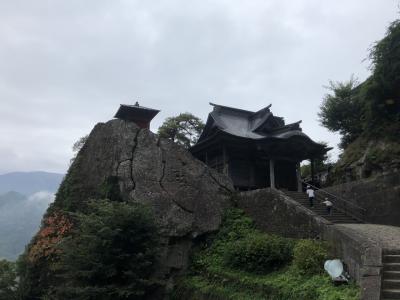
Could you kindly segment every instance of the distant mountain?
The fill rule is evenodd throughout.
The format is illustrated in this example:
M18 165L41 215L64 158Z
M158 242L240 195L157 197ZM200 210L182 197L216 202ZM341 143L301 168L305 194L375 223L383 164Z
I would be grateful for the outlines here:
M64 175L62 174L43 172L14 172L0 175L0 259L5 258L11 260L15 260L23 251L26 244L30 241L34 234L38 231L42 217L48 206L54 199L54 195L58 188Z
M27 196L41 191L48 191L54 193L56 192L64 176L63 174L44 172L14 172L0 175L0 194L9 193L7 192L14 191Z
M38 231L42 217L48 206L54 199L54 194L51 192L42 191L28 196L26 196L16 192L9 192L0 196L0 259L5 258L11 260L15 260L23 251L26 244L30 241L34 234Z
M12 204L22 203L22 202L26 200L26 196L14 191L11 191L5 194L1 195L0 196L0 209L2 209L2 207L6 207Z

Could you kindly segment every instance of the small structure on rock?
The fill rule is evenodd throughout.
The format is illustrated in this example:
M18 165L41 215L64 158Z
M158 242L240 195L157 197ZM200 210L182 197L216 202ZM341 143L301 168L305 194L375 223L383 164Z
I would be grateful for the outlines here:
M242 190L256 189L269 187L274 188L281 188L291 190L301 190L300 164L301 160L321 158L331 149L322 144L315 142L302 132L300 125L301 121L286 125L283 118L274 116L270 110L271 105L255 112L209 103L213 106L213 110L209 115L204 129L197 143L190 150L193 155L204 162L209 166L229 176L237 189Z
M134 122L141 128L149 129L151 120L160 112L157 110L141 106L136 101L135 105L131 105L121 104L117 112L114 117L120 119Z

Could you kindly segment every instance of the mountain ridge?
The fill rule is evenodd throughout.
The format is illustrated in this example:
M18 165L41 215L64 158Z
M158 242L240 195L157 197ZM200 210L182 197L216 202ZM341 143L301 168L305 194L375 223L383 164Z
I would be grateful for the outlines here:
M42 191L48 191L54 193L56 192L64 176L64 174L43 171L39 171L21 172L15 171L17 172L11 172L5 173L0 175L0 194L4 194L13 191L17 192L26 196Z

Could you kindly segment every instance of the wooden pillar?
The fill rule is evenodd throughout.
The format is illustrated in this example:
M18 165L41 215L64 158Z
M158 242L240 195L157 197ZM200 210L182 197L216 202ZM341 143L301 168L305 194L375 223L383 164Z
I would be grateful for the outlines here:
M302 188L301 175L301 168L300 163L299 161L296 165L296 169L297 181L297 188L298 192L302 192Z
M270 178L270 187L273 189L275 189L275 174L274 169L275 161L272 159L270 159L269 162Z
M249 160L248 160L250 168L249 181L249 187L252 188L255 186L255 163L253 159Z
M314 163L314 159L312 159L310 160L311 168L311 184L314 185L315 185L315 170Z
M224 144L223 147L223 174L228 175L228 168L227 157L226 148Z

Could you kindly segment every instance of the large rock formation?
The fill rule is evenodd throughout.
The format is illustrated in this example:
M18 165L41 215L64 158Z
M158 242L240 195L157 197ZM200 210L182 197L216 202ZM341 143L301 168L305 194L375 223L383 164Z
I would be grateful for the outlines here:
M163 246L160 255L157 278L168 279L171 284L173 275L179 273L186 268L188 261L188 255L195 238L218 229L224 209L230 205L229 194L233 189L232 184L228 178L218 173L193 157L188 151L168 140L162 139L148 130L139 128L135 123L119 120L112 120L106 123L97 124L89 136L85 144L76 158L59 190L56 200L52 209L61 208L72 211L79 211L89 199L98 197L100 188L107 178L117 177L122 197L126 201L138 202L148 204L153 210L161 230Z

